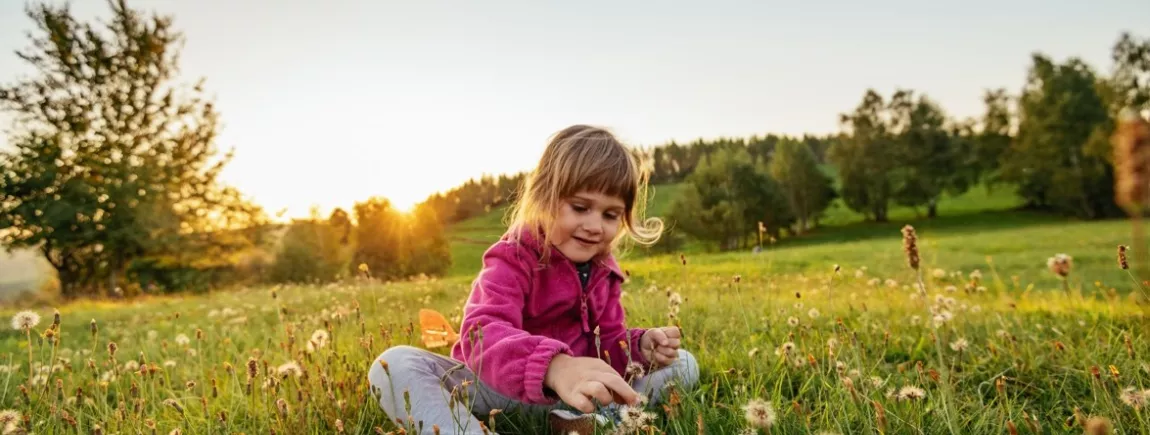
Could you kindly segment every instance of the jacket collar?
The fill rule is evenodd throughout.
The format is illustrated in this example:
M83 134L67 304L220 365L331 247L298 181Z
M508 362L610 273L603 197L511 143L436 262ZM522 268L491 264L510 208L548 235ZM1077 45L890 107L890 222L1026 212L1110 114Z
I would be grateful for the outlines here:
M537 259L542 255L543 250L542 242L525 229L517 231L513 229L507 232L502 238L503 240L515 242L517 237L519 243L528 248L534 253ZM621 281L627 280L625 273L620 268L613 254L608 253L599 255L591 260L595 265L605 268L609 272ZM552 267L563 262L575 265L572 261L568 259L557 249L552 246L550 250L550 257L546 263L546 267Z

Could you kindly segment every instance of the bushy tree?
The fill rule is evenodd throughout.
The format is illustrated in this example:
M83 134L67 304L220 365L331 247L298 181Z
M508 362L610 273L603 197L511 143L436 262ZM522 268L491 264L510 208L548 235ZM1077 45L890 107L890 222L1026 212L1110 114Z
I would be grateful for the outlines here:
M1079 59L1071 59L1061 65L1037 53L1033 57L1027 84L1019 100L1019 125L1017 138L1006 152L1002 164L1003 178L1017 185L1019 193L1030 206L1049 209L1086 218L1096 218L1119 213L1113 201L1113 172L1108 160L1110 147L1105 133L1113 128L1105 104L1098 91L1098 81L1092 70Z
M760 221L776 232L794 222L794 218L778 185L769 175L764 166L753 164L745 149L728 149L719 151L702 161L687 180L687 185L678 199L673 203L670 215L675 227L698 239L716 242L721 249L733 249L745 245L748 236L755 232Z
M844 130L829 152L830 160L836 165L840 180L840 195L848 208L865 215L869 219L884 223L887 219L889 204L895 191L889 175L896 165L894 141L884 118L886 106L883 97L873 90L868 90L859 106L852 113L840 115L840 120Z
M175 82L181 35L173 29L171 17L141 15L121 1L111 2L111 19L101 27L77 21L67 6L36 5L26 11L38 30L30 34L31 46L16 53L39 74L0 88L0 108L12 114L15 122L9 140L15 147L0 158L0 233L6 246L38 248L57 271L64 297L99 288L118 289L124 271L145 262L154 275L166 270L211 269L227 266L236 253L250 247L263 223L263 213L233 189L219 183L218 176L231 155L219 156L215 147L218 113L203 95L202 82L188 88Z
M330 282L347 274L351 251L347 236L349 222L346 211L337 208L328 219L322 219L314 209L310 218L293 220L284 234L271 271L271 279L277 282Z
M774 147L773 157L769 164L769 173L777 183L790 209L798 220L796 231L800 234L810 228L819 215L827 208L835 197L832 180L820 170L815 155L806 142L788 138L777 142Z

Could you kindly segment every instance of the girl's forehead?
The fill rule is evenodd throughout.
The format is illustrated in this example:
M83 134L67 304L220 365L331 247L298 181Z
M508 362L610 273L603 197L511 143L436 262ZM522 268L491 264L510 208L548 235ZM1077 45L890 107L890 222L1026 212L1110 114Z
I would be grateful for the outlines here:
M569 199L576 199L603 204L607 206L625 207L625 202L623 198L619 196L591 190L581 190L571 195Z

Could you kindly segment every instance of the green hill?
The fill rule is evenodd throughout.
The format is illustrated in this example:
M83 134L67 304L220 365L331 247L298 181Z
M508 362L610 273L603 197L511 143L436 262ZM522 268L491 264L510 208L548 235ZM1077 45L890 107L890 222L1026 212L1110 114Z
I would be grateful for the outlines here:
M1064 218L1016 211L1023 203L1010 189L990 189L980 186L956 196L945 195L939 203L939 217L933 220L925 219L926 210L906 207L891 207L890 222L885 224L865 222L862 215L850 210L839 200L835 201L820 221L821 227L806 235L780 241L776 247L851 242L889 234L892 229L910 223L960 232L967 231L974 233L988 229L1018 228L1041 224L1065 222ZM486 214L455 224L447 230L454 262L448 276L470 275L478 271L483 252L503 234L506 228L503 222L507 209L503 206ZM674 201L685 187L684 183L652 186L647 216L667 217ZM691 240L682 248L685 253L696 253L712 251L709 244ZM632 250L631 255L644 256L642 250Z

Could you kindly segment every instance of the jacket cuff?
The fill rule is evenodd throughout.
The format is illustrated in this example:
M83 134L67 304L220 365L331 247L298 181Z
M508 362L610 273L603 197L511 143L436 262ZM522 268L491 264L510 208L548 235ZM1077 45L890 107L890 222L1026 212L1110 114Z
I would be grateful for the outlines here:
M525 367L524 380L524 395L527 403L532 404L550 405L557 402L557 398L547 397L544 391L544 380L550 363L556 354L563 353L571 354L567 345L557 340L548 339L539 343L528 357Z
M645 368L650 367L651 363L650 361L646 359L642 351L641 340L647 330L643 328L632 328L626 332L630 335L631 343L631 348L630 350L632 362L640 364Z

